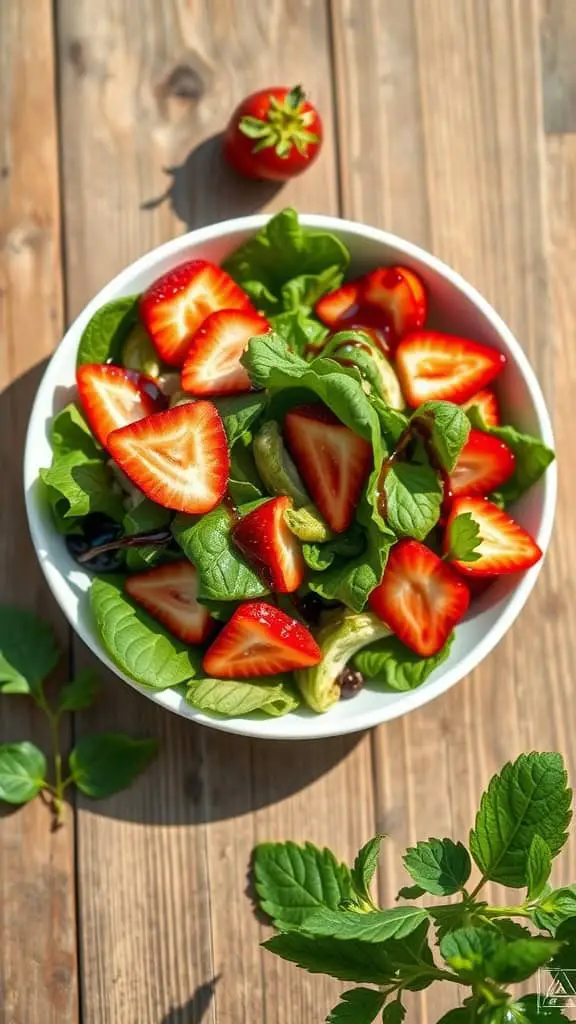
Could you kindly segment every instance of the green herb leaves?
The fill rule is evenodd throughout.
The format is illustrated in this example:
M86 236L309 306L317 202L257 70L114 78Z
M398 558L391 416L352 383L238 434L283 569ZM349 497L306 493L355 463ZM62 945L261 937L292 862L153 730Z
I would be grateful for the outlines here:
M469 562L477 561L481 556L477 549L482 541L479 527L469 511L458 515L450 523L448 535L448 559Z
M176 516L172 526L173 535L185 554L196 567L198 574L198 597L214 600L233 601L264 596L268 591L259 577L243 558L231 539L232 516L225 506L220 506L200 518L180 514Z
M515 762L507 764L499 775L493 778L487 791L483 796L474 827L470 835L470 851L484 878L513 887L527 886L527 860L533 837L537 834L547 843L552 857L557 854L567 840L567 829L571 819L571 794L561 756L553 753L521 755Z
M28 694L47 718L52 739L53 778L48 778L47 760L43 752L27 741L0 745L0 800L14 804L26 803L43 791L50 795L56 826L61 822L65 790L73 781L84 794L95 798L107 796L129 785L157 753L157 741L133 739L123 734L103 734L81 738L69 755L69 775L63 773L63 757L59 743L59 726L63 714L90 708L100 688L93 669L82 669L65 685L59 687L55 703L48 699L46 687L47 678L59 661L59 653L50 627L31 613L10 607L0 607L0 693Z
M313 972L321 972L363 986L344 993L326 1021L367 1023L377 1018L385 1024L403 1024L406 1014L401 996L439 981L470 987L471 995L442 1018L442 1024L463 1024L474 1020L485 1024L530 1023L543 1018L560 1021L568 1019L529 995L516 1002L507 987L524 981L543 967L551 971L560 985L571 985L566 969L576 964L576 886L550 892L545 889L552 858L564 842L569 818L570 795L560 755L534 753L522 756L493 779L483 797L470 842L472 854L483 874L471 892L468 887L473 864L465 845L448 838L421 841L406 851L404 863L415 884L401 889L399 896L414 900L426 895L453 897L453 902L424 907L409 905L380 910L370 890L382 838L378 836L363 846L350 873L328 851L288 844L265 845L256 851L257 885L263 911L269 913L282 933L264 944L267 949ZM493 907L477 896L487 878L529 888L524 902L517 906ZM282 864L282 872L270 873L262 890L257 880L260 851L273 851L273 865ZM443 964L437 965L428 941L430 921L434 922ZM329 883L317 883L320 863ZM534 934L527 923L555 934Z
M421 541L425 539L438 521L443 495L441 484L435 470L427 463L398 462L391 466L386 475L384 487L386 497L387 521L398 537L411 537Z
M110 360L119 361L123 344L137 320L138 296L134 295L115 299L99 308L88 323L82 335L77 354L77 366L87 363L104 363Z
M429 401L420 406L411 419L411 423L422 427L428 435L439 465L446 471L450 473L454 468L461 452L467 440L470 429L470 421L461 407L450 402L442 401Z
M453 634L437 654L427 657L421 657L405 645L395 635L390 635L363 649L354 657L354 667L373 683L378 683L391 690L400 692L412 690L422 685L436 668L448 658L453 640Z
M257 679L225 680L208 678L191 680L186 686L186 701L200 710L229 717L246 715L259 710L276 718L295 710L301 704L298 695L284 678L265 677Z

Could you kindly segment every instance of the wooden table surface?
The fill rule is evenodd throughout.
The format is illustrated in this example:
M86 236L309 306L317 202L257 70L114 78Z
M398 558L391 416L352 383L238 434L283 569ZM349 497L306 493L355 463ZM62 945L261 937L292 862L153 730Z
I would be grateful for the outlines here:
M104 283L134 258L176 234L229 216L291 204L303 211L338 213L389 229L433 251L471 280L505 317L533 362L554 412L560 463L560 500L554 542L535 592L514 628L479 670L431 706L365 735L295 745L238 739L180 721L110 677L97 710L78 714L70 729L76 737L96 728L122 728L162 738L161 758L133 789L98 804L77 797L61 830L51 835L47 811L39 800L0 819L0 1020L5 1024L243 1024L316 1024L334 1003L338 985L276 960L258 948L268 929L256 919L245 891L250 852L259 839L311 839L349 857L377 829L388 833L379 879L382 897L390 898L403 881L398 855L409 841L431 835L467 835L479 793L493 772L523 749L560 749L576 774L572 681L575 656L576 542L572 516L576 493L574 442L576 194L576 0L295 0L0 0L0 467L0 583L3 599L41 610L53 622L74 666L92 659L68 631L40 575L25 524L21 479L22 444L32 399L47 358L69 322ZM305 176L279 190L232 184L219 159L219 135L235 102L255 87L300 81L306 85L323 114L326 134L322 158ZM21 697L1 701L0 740L45 739L40 722ZM413 997L408 1021L434 1024L454 995L440 990ZM559 870L558 881L575 880L575 844Z

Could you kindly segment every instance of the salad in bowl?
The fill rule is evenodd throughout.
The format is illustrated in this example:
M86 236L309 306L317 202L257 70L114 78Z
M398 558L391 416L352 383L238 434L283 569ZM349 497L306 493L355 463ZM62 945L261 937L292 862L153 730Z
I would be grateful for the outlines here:
M542 545L514 512L554 460L550 445L509 418L498 388L509 369L506 348L449 328L450 310L440 310L413 258L350 269L350 250L340 233L308 224L287 208L219 260L185 252L133 294L121 294L94 309L77 335L74 393L49 423L51 461L40 468L33 500L49 508L50 528L73 574L81 574L92 631L120 674L152 693L177 695L176 711L189 708L203 720L254 719L262 736L264 717L343 714L369 690L372 699L411 694L453 656L454 639L504 579L514 584L540 564Z

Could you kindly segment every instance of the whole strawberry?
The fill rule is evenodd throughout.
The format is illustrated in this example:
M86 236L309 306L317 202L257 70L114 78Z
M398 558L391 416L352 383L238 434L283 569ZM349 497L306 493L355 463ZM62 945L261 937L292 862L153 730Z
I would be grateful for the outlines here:
M224 143L224 153L227 159L238 172L251 178L278 181L284 181L304 171L317 157L322 141L322 122L316 109L306 98L301 86L289 87L272 87L252 94L242 101L233 114L226 132Z

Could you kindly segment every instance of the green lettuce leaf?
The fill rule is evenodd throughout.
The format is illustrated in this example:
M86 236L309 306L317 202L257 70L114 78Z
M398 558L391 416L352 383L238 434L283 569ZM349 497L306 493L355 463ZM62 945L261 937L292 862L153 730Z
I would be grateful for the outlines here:
M77 354L77 366L87 363L104 363L110 360L117 362L121 360L122 347L138 318L138 295L117 298L99 308L88 323L82 335Z
M350 258L348 250L336 236L323 231L300 226L296 210L287 208L276 215L257 233L226 259L223 266L254 300L258 308L269 314L281 313L285 296L292 303L296 296L312 296L311 283L301 283L283 297L283 287L295 278L324 276L327 291L331 289L339 271L343 275L348 266Z
M411 423L421 423L428 428L430 440L438 461L442 468L451 473L468 438L470 427L470 421L464 410L459 406L447 401L430 401L421 405L411 418Z
M97 577L93 581L90 591L90 605L103 643L111 657L127 675L142 684L158 690L175 686L196 676L201 670L202 650L182 643L142 610L131 602L122 589L122 579Z
M271 323L275 332L286 342L289 349L303 358L311 358L319 353L329 332L325 326L315 319L306 316L298 309L297 311L281 313L271 318Z
M230 476L228 484L228 489L233 502L238 506L253 502L267 496L258 472L252 449L240 441L235 444L231 454L230 467Z
M256 711L260 711L275 717L284 715L296 709L300 703L299 697L283 676L256 679L228 680L206 678L194 680L188 683L186 690L186 701L200 710L225 716L242 716Z
M48 499L53 512L56 525L62 532L66 532L75 525L67 521L96 512L106 514L119 523L123 519L124 509L122 495L114 485L110 472L102 460L78 461L78 452L72 452L66 455L57 457L50 468L40 470L40 477L46 487Z
M267 397L261 393L249 393L211 399L221 416L226 433L229 446L232 447L253 425L262 413L267 403Z
M340 556L316 573L311 572L308 582L310 589L326 600L338 600L355 612L362 612L370 593L381 581L390 549L396 539L390 530L382 531L365 497L357 513L358 521L365 530L366 546L364 551L352 558ZM304 556L307 561L310 556L309 552ZM336 542L329 542L328 547Z
M264 596L268 591L258 576L246 562L232 541L231 532L233 521L230 513L224 506L220 506L200 518L181 514L177 515L172 524L173 535L185 554L196 567L198 574L198 598L222 601L234 601ZM239 511L250 511L244 505Z
M337 289L341 284L344 276L343 269L337 265L327 267L327 268L315 274L302 274L293 278L283 285L281 291L281 299L285 312L298 312L308 315L321 297L328 292Z
M435 655L424 658L414 652L393 635L379 640L362 650L355 656L353 664L370 682L381 684L394 691L409 691L422 685L434 670L448 658L453 640L453 633L442 649Z
M468 417L472 426L502 440L512 451L515 457L515 467L513 475L500 487L499 494L506 505L515 502L532 486L539 480L555 457L554 452L545 445L539 438L520 432L511 426L486 427L478 408L475 406L468 410Z
M443 490L439 479L433 468L427 463L396 462L389 469L385 478L384 489L386 497L386 517L390 526L399 537L411 537L423 541L438 521L443 497Z
M104 457L102 449L93 436L88 425L77 406L71 402L54 417L50 432L50 440L54 459L62 458L73 454L78 462L96 460Z

